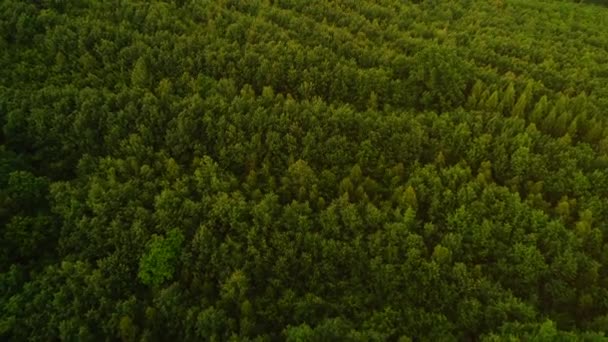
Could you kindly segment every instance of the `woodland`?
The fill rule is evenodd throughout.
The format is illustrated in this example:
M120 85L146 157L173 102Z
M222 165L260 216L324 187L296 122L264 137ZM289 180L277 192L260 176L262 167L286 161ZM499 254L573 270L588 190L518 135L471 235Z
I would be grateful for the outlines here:
M2 0L0 8L0 341L606 341L608 329L608 9L603 1L532 0L333 0L149 0Z

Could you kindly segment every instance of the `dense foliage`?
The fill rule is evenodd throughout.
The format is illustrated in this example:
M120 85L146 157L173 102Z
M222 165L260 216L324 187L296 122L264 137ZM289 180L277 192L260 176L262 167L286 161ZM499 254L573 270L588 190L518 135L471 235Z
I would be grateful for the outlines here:
M603 340L608 327L608 44L608 8L576 1L507 0L407 1L208 0L204 1L48 0L33 1L5 0L0 3L0 259L0 339L13 341L90 340L157 341L223 340L290 341Z

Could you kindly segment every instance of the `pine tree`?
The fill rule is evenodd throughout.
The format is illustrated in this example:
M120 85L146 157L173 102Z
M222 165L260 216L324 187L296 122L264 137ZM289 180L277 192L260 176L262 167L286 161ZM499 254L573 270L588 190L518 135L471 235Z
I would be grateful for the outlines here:
M500 103L501 108L504 112L508 116L513 108L515 101L515 91L513 83L509 83L505 91L502 95L502 99Z
M533 83L529 81L524 90L518 99L511 113L513 117L526 118L527 111L527 107L532 97L533 87Z
M469 109L477 109L481 100L482 100L481 97L483 92L484 86L483 82L481 80L477 80L475 83L467 100L466 107Z
M572 116L571 112L567 111L563 111L559 116L558 115L553 126L554 132L556 134L560 136L566 133L569 126L570 126L572 119L571 121ZM555 110L556 114L557 114L557 109Z
M147 87L149 80L149 74L147 65L145 59L142 57L140 57L135 64L132 71L131 76L131 82L134 86L143 88Z
M536 104L530 116L530 120L534 123L538 124L542 122L547 112L548 108L548 100L546 95L545 95L541 97L541 98Z
M485 103L485 106L484 106L487 111L493 112L497 110L498 108L499 102L498 97L499 99L498 91L494 91L490 97L489 97Z
M548 115L542 120L541 125L543 131L549 133L553 134L557 134L555 129L558 116L556 108L552 108Z

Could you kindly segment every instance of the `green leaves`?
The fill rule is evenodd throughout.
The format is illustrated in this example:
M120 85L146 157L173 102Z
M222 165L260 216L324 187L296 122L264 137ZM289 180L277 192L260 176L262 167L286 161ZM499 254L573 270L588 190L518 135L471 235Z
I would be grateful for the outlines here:
M79 1L4 1L0 5L0 154L0 338L7 340L264 341L561 340L600 338L583 330L607 331L608 127L601 110L608 107L605 8L559 1L519 0L413 1L300 1Z
M163 237L154 234L147 245L145 253L140 260L138 276L142 283L149 286L157 286L173 278L176 269L181 246L183 242L184 238L181 232L176 229L172 229Z
M416 89L421 96L418 104L418 108L433 109L439 111L444 111L456 108L460 106L464 106L466 98L465 91L469 86L472 81L470 70L470 66L467 61L457 54L455 50L444 46L430 45L415 55L414 60L415 71L411 80L416 85Z
M140 87L144 88L148 86L150 79L148 68L145 58L141 57L135 62L131 75L131 81L132 85L136 87Z

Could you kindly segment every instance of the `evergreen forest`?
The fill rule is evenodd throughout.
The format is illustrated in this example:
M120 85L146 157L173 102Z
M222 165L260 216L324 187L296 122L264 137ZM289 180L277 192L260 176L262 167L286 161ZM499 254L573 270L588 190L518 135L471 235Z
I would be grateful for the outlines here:
M596 0L102 0L1 0L0 11L0 341L22 341L607 341L608 328L608 2Z

